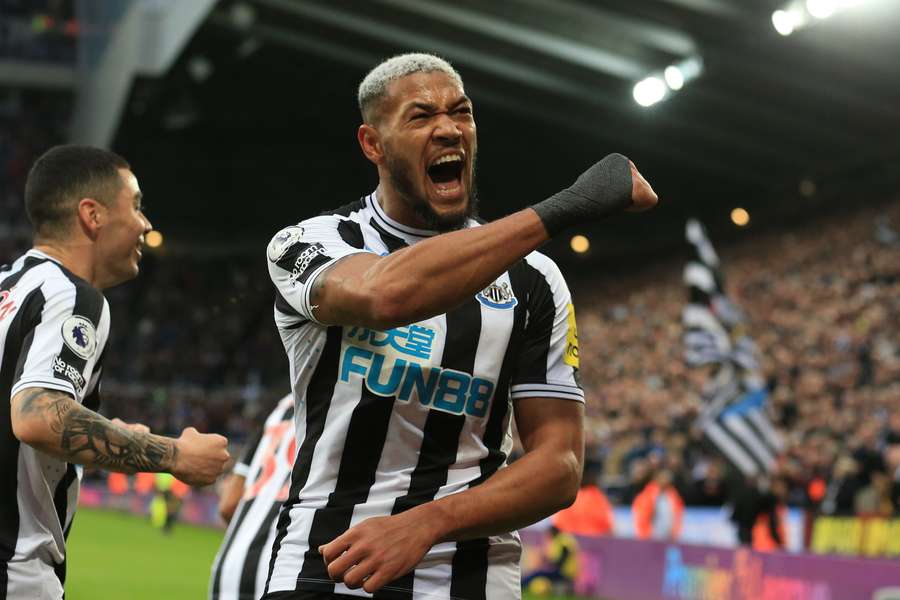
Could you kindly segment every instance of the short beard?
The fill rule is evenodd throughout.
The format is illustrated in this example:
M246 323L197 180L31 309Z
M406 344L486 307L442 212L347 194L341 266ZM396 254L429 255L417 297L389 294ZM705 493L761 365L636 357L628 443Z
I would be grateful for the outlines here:
M477 216L479 203L474 174L475 170L474 157L472 164L472 176L469 182L468 191L468 201L464 210L460 213L449 215L441 215L435 212L429 203L425 200L417 197L412 179L410 175L412 168L404 162L387 157L386 165L392 185L400 197L426 225L428 229L443 233L463 229L467 227L469 219Z

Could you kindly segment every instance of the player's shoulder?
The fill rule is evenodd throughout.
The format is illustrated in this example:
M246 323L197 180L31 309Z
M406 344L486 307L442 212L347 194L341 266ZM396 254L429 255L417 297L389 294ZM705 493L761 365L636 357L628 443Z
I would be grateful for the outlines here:
M366 209L365 198L317 215L280 229L269 241L267 254L271 262L277 263L294 248L322 242L343 242L355 247L362 247L362 235L360 224L364 222L363 213Z
M57 261L48 259L35 266L31 272L35 287L39 286L44 297L47 302L64 300L74 304L77 298L78 304L102 307L107 302L101 291L75 274Z
M540 252L535 250L524 257L521 262L529 269L535 271L541 276L549 282L564 281L564 278L560 269L553 259L546 255Z

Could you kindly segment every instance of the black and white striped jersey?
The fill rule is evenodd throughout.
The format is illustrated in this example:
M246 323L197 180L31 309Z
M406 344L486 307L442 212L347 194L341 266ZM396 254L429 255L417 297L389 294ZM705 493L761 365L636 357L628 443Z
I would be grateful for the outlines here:
M244 493L237 506L213 565L209 600L258 600L262 595L265 586L273 541L276 534L276 518L283 502L287 499L291 472L297 449L294 422L294 402L293 393L281 400L266 420L258 435L248 445L232 472L245 478Z
M26 388L45 388L64 392L95 411L98 407L101 357L108 337L110 318L107 302L99 291L41 251L31 250L10 265L0 270L0 392L8 403L13 395ZM0 414L0 443L3 468L0 474L0 598L60 598L65 574L65 540L76 509L82 467L60 460L19 442L12 432L9 404Z
M314 590L364 596L364 591L331 582L317 548L367 518L394 514L479 484L505 465L512 443L510 428L513 399L543 397L584 402L577 380L577 335L569 291L556 265L541 253L530 253L480 293L449 313L385 331L349 326L325 326L317 322L310 303L310 289L317 276L333 262L358 251L384 255L433 236L434 232L413 229L388 218L373 194L330 214L315 217L280 231L268 245L269 272L276 287L275 319L288 355L295 398L298 450L289 495L278 521L267 591ZM489 538L436 544L414 571L375 594L378 598L439 599L517 598L520 593L520 542L515 532Z

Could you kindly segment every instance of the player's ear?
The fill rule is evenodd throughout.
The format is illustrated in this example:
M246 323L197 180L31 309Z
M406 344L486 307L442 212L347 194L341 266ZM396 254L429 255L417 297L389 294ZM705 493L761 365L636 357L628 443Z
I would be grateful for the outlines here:
M78 202L77 209L77 220L79 227L84 234L92 240L96 238L100 230L105 223L107 215L107 207L103 204L91 198L83 198Z
M383 161L384 156L382 140L378 131L373 125L363 123L358 129L357 136L359 143L363 153L369 160L377 165Z

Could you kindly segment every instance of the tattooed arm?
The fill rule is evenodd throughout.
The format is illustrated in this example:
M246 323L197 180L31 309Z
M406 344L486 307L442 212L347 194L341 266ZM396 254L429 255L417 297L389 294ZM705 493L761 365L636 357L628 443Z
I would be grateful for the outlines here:
M84 407L66 393L40 388L27 388L20 391L11 399L11 418L14 435L23 443L68 462L128 473L140 471L153 472L168 471L189 484L203 485L213 482L221 472L229 457L226 448L227 440L221 436L200 434L193 428L186 429L178 439L170 438L136 430L116 424L95 412Z

